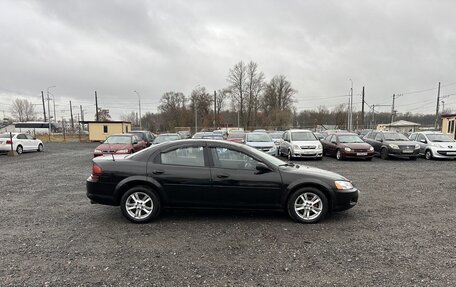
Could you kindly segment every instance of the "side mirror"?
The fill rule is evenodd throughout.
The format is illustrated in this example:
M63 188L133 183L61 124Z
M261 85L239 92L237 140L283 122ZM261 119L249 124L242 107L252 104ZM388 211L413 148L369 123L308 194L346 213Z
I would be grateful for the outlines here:
M271 170L267 165L261 162L260 162L258 163L257 163L256 167L257 173L263 173L270 172Z
M132 145L133 143L133 145L138 144L138 141L134 140L136 141L133 141Z
M421 139L420 142L424 143L428 143L427 142L425 139Z
M36 140L36 137L33 137L33 140Z
M379 142L383 142L383 139L379 139Z

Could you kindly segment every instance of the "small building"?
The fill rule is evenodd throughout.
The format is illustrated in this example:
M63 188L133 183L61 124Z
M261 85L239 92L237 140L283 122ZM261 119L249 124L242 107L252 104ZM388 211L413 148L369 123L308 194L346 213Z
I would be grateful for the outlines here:
M456 127L455 129L456 121L456 114L444 114L441 116L442 120L442 133L445 133L451 135L452 139L456 139Z
M131 130L131 122L117 121L80 121L81 124L87 125L87 129L89 137L89 141L103 141L111 135L116 134L120 134L129 133Z
M394 122L393 122L389 124L380 124L377 126L377 130L382 131L396 131L400 133L407 134L413 132L415 132L421 125L413 122L402 120Z

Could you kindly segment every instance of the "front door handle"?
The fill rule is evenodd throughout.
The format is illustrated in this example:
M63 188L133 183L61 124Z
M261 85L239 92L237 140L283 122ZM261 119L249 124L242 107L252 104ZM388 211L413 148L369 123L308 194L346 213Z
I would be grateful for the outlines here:
M217 174L217 177L220 178L225 178L230 177L226 174Z
M151 173L158 175L158 174L162 174L165 172L162 170L153 170L153 172Z

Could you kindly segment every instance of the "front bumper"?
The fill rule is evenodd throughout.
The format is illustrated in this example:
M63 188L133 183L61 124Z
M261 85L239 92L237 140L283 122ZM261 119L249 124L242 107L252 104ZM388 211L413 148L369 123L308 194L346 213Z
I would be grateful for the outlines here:
M323 150L321 149L295 149L292 151L292 155L293 157L310 158L319 158L323 156Z
M346 151L342 151L342 153L343 157L348 158L370 158L374 157L375 154L374 151L366 151L360 152L352 151L348 152Z
M456 150L454 149L448 149L437 147L431 147L431 152L432 150L433 157L437 158L448 159L456 159Z
M332 201L332 210L335 211L341 211L349 209L353 207L357 204L359 195L359 190L355 188L348 190L335 190L334 193L334 197Z
M402 158L419 157L420 155L420 149L408 150L396 149L388 148L389 156L394 157Z

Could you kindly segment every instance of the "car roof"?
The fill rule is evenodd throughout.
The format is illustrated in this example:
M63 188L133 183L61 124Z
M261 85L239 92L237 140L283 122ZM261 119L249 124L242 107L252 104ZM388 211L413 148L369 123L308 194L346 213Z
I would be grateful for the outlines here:
M113 134L108 137L115 136L133 136L133 134L129 133L126 133L122 134Z
M303 129L291 129L287 131L294 132L313 132L311 130Z
M353 135L358 136L358 134L354 133L345 132L341 133L335 133L330 135L334 135L339 136L349 135Z
M415 133L430 134L444 134L444 133L437 131L419 131L421 132L417 132Z
M175 135L179 136L179 134L177 133L164 133L157 135L160 136L164 136Z

